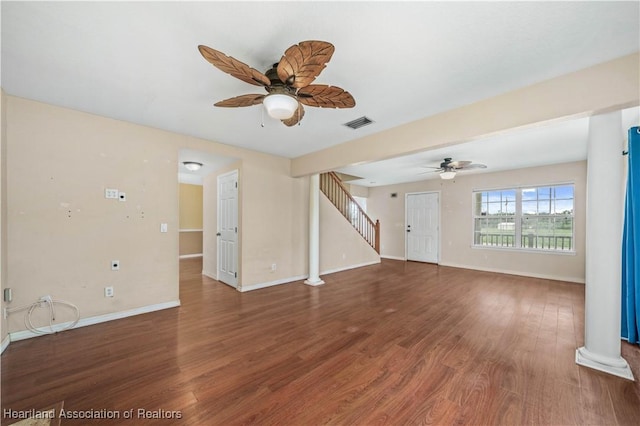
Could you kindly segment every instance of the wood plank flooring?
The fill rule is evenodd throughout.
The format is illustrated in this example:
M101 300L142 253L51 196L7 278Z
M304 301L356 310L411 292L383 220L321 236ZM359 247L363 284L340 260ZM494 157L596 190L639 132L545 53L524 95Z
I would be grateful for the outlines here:
M115 410L122 415L133 408L133 419L62 420L62 424L296 425L449 424L461 425L528 424L571 425L640 425L640 385L575 365L575 348L583 344L584 312L584 286L575 284L442 267L435 265L385 260L379 265L324 276L325 286L309 288L300 282L244 293L202 276L199 258L181 261L181 307L13 343L2 356L2 409L20 410L37 409L63 401L66 411ZM623 343L623 354L640 380L640 348ZM148 410L147 416L174 416L173 420L138 418L138 409ZM3 416L2 425L13 422Z

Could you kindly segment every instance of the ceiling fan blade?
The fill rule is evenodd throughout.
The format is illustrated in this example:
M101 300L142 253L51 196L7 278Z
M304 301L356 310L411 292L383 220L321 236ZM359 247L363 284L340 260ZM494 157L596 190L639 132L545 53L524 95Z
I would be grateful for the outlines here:
M447 166L456 169L460 169L465 167L471 164L473 162L469 161L452 161L448 163Z
M434 170L430 170L418 173L419 175L424 174L437 173L435 172L440 173L444 171L446 171L445 170L441 168L438 168Z
M267 95L252 94L248 94L231 98L215 103L214 106L221 107L246 107L261 104L263 99Z
M477 163L473 163L471 164L470 164L461 168L462 170L481 169L487 168L487 166L483 164Z
M199 45L198 48L203 57L209 62L220 70L233 76L247 83L258 86L268 86L272 83L267 76L255 69L232 57L228 56L223 53L209 47L203 45Z
M282 82L295 88L301 88L307 86L312 83L315 79L326 66L335 50L333 44L322 41L312 40L310 41L304 41L290 47L286 50L277 67L277 72L278 76Z
M351 94L336 86L320 85L309 85L299 90L297 94L300 102L306 105L317 107L330 108L351 108L355 106L355 101Z
M283 120L281 120L283 124L284 124L289 127L296 125L297 123L301 121L304 116L305 112L305 111L302 104L298 102L298 106L299 105L297 110L291 118Z

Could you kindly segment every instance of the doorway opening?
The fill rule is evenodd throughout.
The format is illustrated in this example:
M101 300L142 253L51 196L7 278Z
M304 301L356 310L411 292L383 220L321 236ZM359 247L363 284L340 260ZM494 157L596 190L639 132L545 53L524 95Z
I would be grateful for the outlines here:
M187 260L191 258L201 258L201 274L219 281L218 266L219 262L218 219L219 215L217 177L231 170L233 164L238 162L237 158L222 156L209 152L187 149L181 149L178 154L178 180L180 188L179 243L179 251L178 255L181 261L192 262L197 260ZM186 163L197 163L201 165L198 169L187 168ZM236 256L236 266L239 263Z

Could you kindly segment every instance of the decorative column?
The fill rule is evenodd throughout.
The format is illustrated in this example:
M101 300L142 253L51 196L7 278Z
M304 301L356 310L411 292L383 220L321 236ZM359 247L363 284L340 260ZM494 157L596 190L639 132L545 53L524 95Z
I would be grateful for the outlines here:
M309 277L304 283L308 285L316 286L324 284L324 282L319 276L319 194L319 174L310 175L309 182L310 186L309 191Z
M627 362L621 356L621 276L623 219L620 212L624 210L623 188L624 184L622 151L624 137L622 132L621 111L591 117L589 123L587 171L585 301L585 346L576 350L576 363L591 368L628 379L633 380L633 375Z

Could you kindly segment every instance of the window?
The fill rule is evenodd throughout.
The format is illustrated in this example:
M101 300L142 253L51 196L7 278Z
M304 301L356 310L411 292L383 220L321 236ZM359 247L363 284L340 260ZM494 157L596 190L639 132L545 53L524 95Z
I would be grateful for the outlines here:
M474 241L474 245L482 245L506 247L515 247L516 190L511 189L509 190L503 190L480 192L475 193L475 218Z
M506 189L474 192L474 246L483 246L560 251L574 251L574 185L555 185L553 186Z

